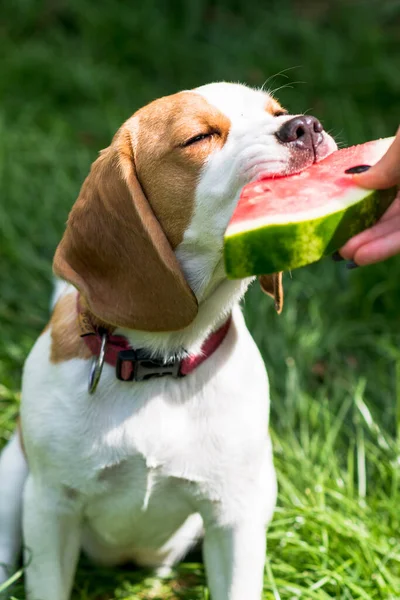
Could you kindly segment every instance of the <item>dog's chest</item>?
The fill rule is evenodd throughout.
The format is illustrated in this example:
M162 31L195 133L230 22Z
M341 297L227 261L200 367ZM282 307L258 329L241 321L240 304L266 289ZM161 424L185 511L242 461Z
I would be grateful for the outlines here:
M106 396L97 398L100 405L105 400L103 409L94 414L83 409L76 422L91 422L85 438L80 435L80 426L73 431L65 446L63 462L75 482L79 481L87 492L94 493L119 490L121 494L132 488L138 497L138 502L145 504L166 479L173 479L209 486L220 480L223 472L225 482L232 470L232 477L242 467L247 470L267 433L266 415L259 422L255 422L254 414L247 412L243 399L235 400L238 393L225 384L221 388L216 381L205 388L193 389L192 383L186 385L182 382L157 386L143 390L137 395L127 388L116 395L111 403ZM81 458L75 462L70 460L73 454Z
M167 378L137 384L117 381L113 369L106 364L97 392L92 396L87 395L87 379L90 366L89 361L79 360L43 367L42 356L50 340L44 334L25 366L29 376L25 378L24 397L39 399L23 406L23 424L31 454L45 464L48 477L88 497L103 495L118 489L121 495L136 493L138 504L145 504L164 483L172 478L187 483L200 484L208 496L220 496L220 486L237 477L239 471L249 472L249 467L257 468L257 459L267 438L269 400L267 380L263 363L248 332L244 329L236 340L229 340L207 361L188 377L178 381ZM239 334L231 331L232 339ZM247 380L251 372L251 387Z

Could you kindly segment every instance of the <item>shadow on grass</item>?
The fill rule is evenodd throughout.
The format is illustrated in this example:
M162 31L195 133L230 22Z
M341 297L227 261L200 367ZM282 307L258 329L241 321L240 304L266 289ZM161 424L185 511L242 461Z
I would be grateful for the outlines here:
M201 552L195 551L189 554L184 562L178 565L173 571L170 578L162 579L155 577L152 570L140 568L130 563L117 568L100 568L93 565L86 557L82 556L78 568L72 600L152 600L206 600L208 596L205 587L205 578Z
M208 600L208 593L205 587L204 567L202 563L202 555L199 548L189 553L185 561L177 566L168 578L162 579L155 577L153 570L140 568L133 564L129 564L116 568L99 567L95 565L85 556L81 555L75 579L74 589L72 595L72 600L194 600ZM4 600L25 600L24 581L24 572L21 567L9 580L8 585L3 589ZM1 585L0 590L0 598L3 600L2 589Z

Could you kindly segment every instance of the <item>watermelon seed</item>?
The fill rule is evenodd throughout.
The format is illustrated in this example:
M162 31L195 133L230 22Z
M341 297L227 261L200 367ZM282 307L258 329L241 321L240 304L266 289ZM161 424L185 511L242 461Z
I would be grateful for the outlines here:
M338 251L335 251L332 255L332 260L336 262L340 262L345 260L340 254Z
M369 165L358 165L345 170L345 174L358 174L366 171L370 169L371 166Z

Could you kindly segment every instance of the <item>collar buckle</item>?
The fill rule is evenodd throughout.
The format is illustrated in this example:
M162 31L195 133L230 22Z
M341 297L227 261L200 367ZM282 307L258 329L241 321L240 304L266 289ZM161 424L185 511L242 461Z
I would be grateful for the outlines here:
M116 366L116 375L119 380L124 381L134 381L138 382L147 380L155 377L159 378L168 375L174 378L180 378L185 376L180 372L181 366L181 360L174 359L166 363L160 359L150 358L146 351L129 349L127 350L121 350L118 354Z

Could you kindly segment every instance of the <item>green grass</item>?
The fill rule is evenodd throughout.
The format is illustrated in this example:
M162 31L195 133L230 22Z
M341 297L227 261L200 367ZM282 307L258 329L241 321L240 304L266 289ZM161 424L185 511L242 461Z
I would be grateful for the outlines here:
M271 75L285 71L266 82L266 88L279 88L275 94L293 113L308 110L319 117L342 145L394 134L400 115L400 56L398 50L400 7L398 0L341 2L221 0L123 2L79 0L4 0L1 8L0 47L2 54L0 86L0 445L4 444L13 430L18 411L21 365L47 318L51 279L51 259L69 209L98 150L107 145L115 129L137 108L155 97L218 79L241 81L261 87ZM282 317L275 316L272 305L254 285L245 302L247 321L265 357L272 383L272 431L280 488L278 507L269 531L264 598L269 600L390 599L400 598L400 451L400 260L351 272L328 260L285 276L287 302ZM178 568L170 582L152 580L150 573L135 569L100 570L81 560L73 600L144 599L207 600L203 568L195 556ZM19 600L23 600L22 574L10 593Z

